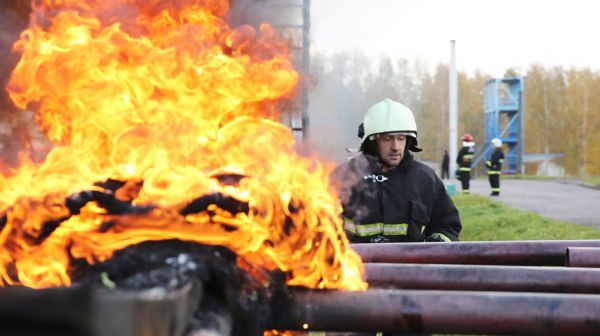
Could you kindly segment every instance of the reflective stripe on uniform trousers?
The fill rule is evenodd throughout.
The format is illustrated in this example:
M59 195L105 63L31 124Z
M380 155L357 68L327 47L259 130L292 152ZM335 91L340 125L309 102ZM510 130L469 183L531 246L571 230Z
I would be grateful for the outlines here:
M407 235L408 225L404 223L400 224L386 224L382 223L364 224L356 224L351 220L347 218L344 218L344 228L350 232L359 236L363 237L376 235L380 234L387 235Z

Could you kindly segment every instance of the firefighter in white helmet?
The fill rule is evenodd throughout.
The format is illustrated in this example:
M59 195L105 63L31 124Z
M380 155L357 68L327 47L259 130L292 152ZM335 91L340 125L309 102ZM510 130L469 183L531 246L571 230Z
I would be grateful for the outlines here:
M457 241L462 227L458 211L446 191L444 184L430 167L415 160L410 152L420 152L417 141L417 128L413 114L409 108L390 99L385 99L369 108L364 117L363 123L359 128L359 136L361 140L361 154L353 158L336 169L333 175L342 200L345 229L351 242L388 242Z
M495 138L490 141L494 149L490 157L486 162L486 166L488 169L488 176L491 188L491 196L499 196L500 192L500 177L502 168L502 164L504 160L504 155L502 149L502 142L499 138Z
M475 143L472 135L466 132L462 137L462 147L459 151L456 159L456 163L458 164L457 178L461 181L462 194L470 194L470 176L472 160L474 155L474 151Z

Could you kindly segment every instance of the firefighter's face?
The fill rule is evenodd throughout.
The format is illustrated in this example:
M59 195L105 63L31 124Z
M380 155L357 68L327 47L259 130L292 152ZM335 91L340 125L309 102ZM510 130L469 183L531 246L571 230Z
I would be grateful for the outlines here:
M403 157L404 152L406 145L406 135L402 134L389 133L385 133L377 136L376 141L378 153L381 160L383 164L384 171L388 170L394 167L400 163Z

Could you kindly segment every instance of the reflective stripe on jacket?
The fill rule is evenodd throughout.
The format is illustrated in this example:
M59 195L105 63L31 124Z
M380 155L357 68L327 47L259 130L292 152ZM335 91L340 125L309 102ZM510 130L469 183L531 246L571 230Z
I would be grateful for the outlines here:
M501 174L502 166L502 164L504 160L504 155L501 148L495 148L491 156L489 161L485 162L488 167L488 175L492 175Z
M470 172L471 170L471 165L474 154L474 147L472 146L463 146L459 151L459 152L456 159L456 163L459 165L458 169L459 171Z
M386 224L382 223L366 224L359 225L355 224L351 219L345 218L344 223L344 229L357 236L364 237L379 235L391 236L395 235L399 235L403 236L407 234L408 228L408 224Z
M390 171L384 173L380 171L377 158L370 155L362 154L337 168L332 177L340 182L345 190L341 191L344 218L344 226L349 238L353 242L379 242L383 241L400 242L409 241L413 242L424 241L430 238L438 241L457 240L461 229L459 214L447 193L443 183L431 168L420 162L414 160L411 154L407 153L401 163Z

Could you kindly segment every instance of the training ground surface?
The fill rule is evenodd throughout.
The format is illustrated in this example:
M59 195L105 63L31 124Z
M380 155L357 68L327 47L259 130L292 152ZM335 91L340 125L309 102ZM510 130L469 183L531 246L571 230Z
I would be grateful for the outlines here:
M586 186L581 181L571 180L520 180L502 179L500 196L491 198L505 203L517 209L533 211L548 218L567 221L600 229L600 190ZM489 183L487 179L480 178L471 180L471 193L488 196L491 192ZM454 179L445 182L455 183L456 191L460 193L460 182Z

